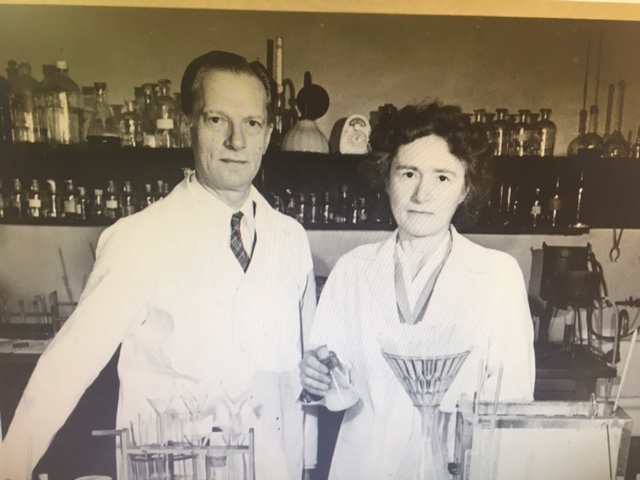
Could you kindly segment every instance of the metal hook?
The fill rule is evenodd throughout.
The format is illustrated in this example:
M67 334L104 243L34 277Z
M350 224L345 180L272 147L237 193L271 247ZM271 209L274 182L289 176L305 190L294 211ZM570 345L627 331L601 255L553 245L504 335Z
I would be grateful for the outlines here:
M611 261L615 263L619 258L621 253L620 248L620 244L622 236L624 229L621 228L618 235L615 228L613 230L613 246L609 253L609 257Z

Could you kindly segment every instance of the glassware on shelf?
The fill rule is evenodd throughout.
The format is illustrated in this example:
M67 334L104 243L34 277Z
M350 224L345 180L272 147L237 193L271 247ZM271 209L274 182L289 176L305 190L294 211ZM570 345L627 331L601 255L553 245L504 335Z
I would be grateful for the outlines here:
M550 120L551 109L547 108L540 109L540 119L536 122L535 137L533 148L533 154L539 156L553 156L554 150L556 131L556 126L554 122Z
M87 141L94 144L120 146L120 141L119 130L112 107L109 105L107 95L107 84L104 82L94 82L95 100L95 105L92 112L87 133Z
M6 208L5 201L5 193L2 179L0 179L0 219L3 219L5 216L5 206Z
M77 189L78 192L76 200L76 218L80 220L87 220L87 213L88 203L86 195L86 190L84 186L78 186Z
M586 136L586 149L590 155L601 156L604 150L604 142L597 132L598 128L598 119L599 111L597 105L591 105L589 112L589 127Z
M442 399L457 375L469 351L448 355L425 357L419 357L400 355L383 351L382 354L400 383L416 408L414 418L414 426L412 436L400 466L397 478L408 478L424 480L451 480L447 467L448 463L447 446L443 441L439 426L440 415L439 406Z
M175 127L180 137L180 143L183 148L191 148L192 144L191 139L190 123L186 115L182 109L182 100L181 93L175 93L176 104L175 123Z
M538 186L534 190L534 198L531 204L529 211L529 226L533 227L537 227L541 226L543 220L543 216L541 198L541 190Z
M496 109L497 118L491 123L490 128L494 156L509 155L510 126L506 116L508 113L508 109L504 108Z
M524 156L532 154L532 147L533 127L531 123L530 111L526 109L518 110L518 116L516 121L511 128L511 143L509 151L509 154L513 156Z
M586 109L580 110L579 120L578 135L569 143L567 151L567 156L577 156L581 151L589 148L589 142L586 131L587 127L587 121L588 113Z
M37 179L33 179L31 183L30 189L27 195L28 201L28 216L31 218L40 218L42 215L42 193L40 190L39 182Z
M1 76L0 77L0 146L3 145L10 144L12 140L12 126L10 102L11 87L7 79Z
M141 119L136 110L134 100L125 100L124 105L124 109L120 115L119 124L119 134L121 141L121 145L127 147L135 147L143 145L143 139L141 127Z
M161 118L156 119L155 140L155 148L179 148L181 145L180 137L175 128L174 120L170 115L169 110L169 106L165 104L160 106L160 112Z
M63 216L66 218L72 219L76 218L77 204L77 199L72 178L64 181L65 185L65 191L62 204L63 204Z
M114 220L119 218L121 214L120 204L118 196L116 190L115 183L112 179L107 182L107 186L105 198L105 217Z
M69 77L68 68L66 61L57 61L56 66L56 72L45 82L44 91L49 142L59 144L79 144L82 138L83 112L82 93L78 85Z
M12 180L12 184L13 188L8 197L8 204L5 208L6 217L10 219L19 219L25 217L25 193L23 190L21 180L17 178Z
M137 200L133 192L131 181L125 180L123 183L123 187L120 200L121 212L121 217L126 217L134 214L137 210Z
M625 88L625 82L621 79L618 84L618 100L616 126L605 144L605 149L607 157L620 157L625 158L629 156L629 144L622 133L622 124Z
M339 195L338 200L337 207L334 214L334 222L337 223L344 224L348 222L351 217L352 202L351 202L347 184L341 186Z
M91 203L91 210L90 217L93 219L97 219L102 218L106 216L105 208L103 200L103 189L94 189L94 197Z
M321 212L320 223L324 224L328 224L334 222L334 209L330 197L330 191L324 191L323 196L323 201L321 205Z
M560 179L559 175L556 179L555 185L551 196L549 201L548 214L548 218L549 226L553 227L557 227L564 226L562 217L563 213L563 201L560 190Z
M155 198L152 189L152 184L150 183L145 183L144 186L144 190L142 198L141 206L141 210L149 206L155 202Z
M155 132L156 126L156 122L158 115L156 108L154 84L148 83L143 85L144 102L142 112L142 120L141 120L143 136L143 145L146 147L156 147L156 142Z
M40 83L31 76L31 68L29 64L23 62L17 68L17 72L10 75L14 79L11 83L11 92L10 100L12 124L12 135L14 143L29 143L42 142L46 141L46 136L43 131L43 113L41 107L38 103L37 98L40 88ZM11 67L6 70L10 71Z
M632 158L640 158L640 128L639 126L638 130L635 143L630 147L630 152L629 157Z
M56 181L52 179L47 179L46 181L49 187L48 200L44 216L50 218L58 218L62 217L62 210L60 201L60 197L57 191Z
M584 171L581 171L577 190L576 213L575 220L571 227L576 228L584 228L589 226L584 223L581 215L582 213L582 207L584 198Z

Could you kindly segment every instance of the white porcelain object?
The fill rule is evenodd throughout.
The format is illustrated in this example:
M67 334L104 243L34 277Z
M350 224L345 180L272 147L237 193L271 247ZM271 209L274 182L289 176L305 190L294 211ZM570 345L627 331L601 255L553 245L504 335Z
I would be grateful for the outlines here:
M283 140L282 145L282 151L288 151L323 153L329 153L329 144L326 137L313 120L307 119L302 119L297 121L295 125L288 131Z
M368 153L369 145L369 139L371 132L371 127L367 118L359 114L355 114L348 117L344 123L340 139L339 151L343 154L364 154Z

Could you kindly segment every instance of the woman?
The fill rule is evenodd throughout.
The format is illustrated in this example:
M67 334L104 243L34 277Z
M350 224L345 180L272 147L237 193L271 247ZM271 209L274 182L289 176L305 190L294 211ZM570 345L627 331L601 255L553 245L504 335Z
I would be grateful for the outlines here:
M317 310L310 343L315 349L307 351L301 364L302 386L312 394L324 396L332 383L327 368L320 362L331 349L349 370L352 385L359 397L358 402L346 410L333 457L330 479L352 479L395 478L411 435L414 406L382 356L382 349L417 348L430 355L470 352L440 405L441 412L452 413L463 393L473 397L479 383L483 384L482 399L493 400L499 382L500 401L532 401L534 381L533 330L522 273L516 261L505 253L481 247L458 234L451 222L457 210L473 211L474 204L483 197L482 187L490 160L485 132L470 126L459 107L433 104L404 107L383 134L378 156L386 171L386 188L398 230L388 239L376 244L360 246L341 258L328 278ZM484 365L483 382L478 382L480 365ZM449 444L449 461L453 453Z

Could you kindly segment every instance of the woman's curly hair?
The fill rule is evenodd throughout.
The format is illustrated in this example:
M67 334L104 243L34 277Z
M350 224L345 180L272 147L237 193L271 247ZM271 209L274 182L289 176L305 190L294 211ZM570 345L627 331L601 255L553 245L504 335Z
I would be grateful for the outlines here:
M486 203L492 181L493 171L487 131L481 124L470 124L468 116L464 114L459 106L443 105L437 102L408 105L377 126L372 133L371 139L373 170L370 178L373 187L379 190L386 187L389 177L391 164L401 146L406 145L417 139L430 135L437 135L447 142L450 152L463 163L465 171L465 184L468 190L467 196L454 216L454 224L468 224L474 222L479 208Z

